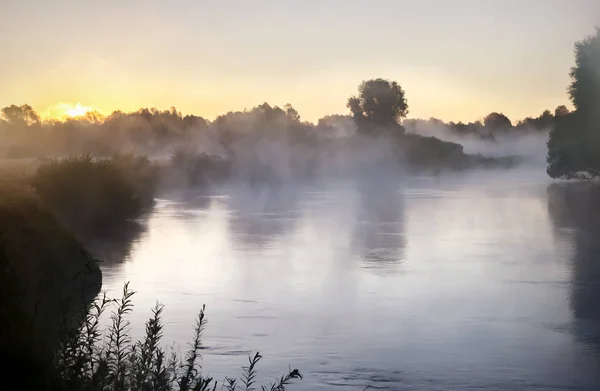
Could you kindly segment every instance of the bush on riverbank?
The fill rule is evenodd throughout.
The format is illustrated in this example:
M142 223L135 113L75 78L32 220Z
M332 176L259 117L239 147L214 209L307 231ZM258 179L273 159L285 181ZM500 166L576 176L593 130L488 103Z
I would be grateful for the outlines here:
M97 159L85 154L84 156L49 160L42 162L31 179L32 185L45 203L67 227L77 232L89 233L106 232L127 219L136 218L153 207L157 178L157 168L145 157L137 157L130 155L117 155L109 159Z

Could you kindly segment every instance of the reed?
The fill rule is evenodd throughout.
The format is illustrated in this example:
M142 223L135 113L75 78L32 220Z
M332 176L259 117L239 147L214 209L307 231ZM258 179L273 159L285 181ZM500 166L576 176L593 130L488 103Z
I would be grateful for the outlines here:
M112 300L103 295L98 296L93 303L81 311L80 325L74 329L65 321L64 337L57 350L54 365L59 383L59 388L64 390L159 391L215 391L219 385L218 380L204 374L201 366L203 342L203 333L207 323L205 307L200 310L186 354L182 357L172 349L168 353L161 345L163 330L162 314L163 306L158 304L153 308L152 313L145 326L145 337L139 341L132 341L130 334L130 324L127 317L133 309L132 299L134 292L125 283L120 300ZM296 369L291 370L267 385L256 386L257 366L262 357L258 352L249 358L249 364L243 367L240 378L226 377L220 387L228 391L249 391L259 389L265 391L286 391L295 379L301 379L303 375ZM113 307L110 324L104 335L100 329L102 315L109 306Z

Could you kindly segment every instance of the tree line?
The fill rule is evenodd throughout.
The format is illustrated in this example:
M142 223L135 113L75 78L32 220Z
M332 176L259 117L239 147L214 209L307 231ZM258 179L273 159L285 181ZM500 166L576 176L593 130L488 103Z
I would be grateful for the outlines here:
M384 137L391 138L402 161L417 164L444 166L468 166L469 158L463 153L461 144L440 140L441 136L422 133L422 129L429 127L441 127L455 135L463 137L470 136L489 141L497 141L499 135L520 135L533 132L548 133L547 174L554 178L597 177L600 173L600 28L594 34L575 44L575 64L570 73L572 81L567 91L575 109L571 111L564 105L558 106L554 111L546 110L536 117L528 117L515 123L502 113L494 112L475 122L444 122L438 119L406 119L409 109L405 91L397 82L380 78L363 81L359 86L357 95L349 98L347 102L348 114L327 116L320 119L316 125L302 120L298 112L289 104L282 107L261 104L249 110L230 112L211 121L195 115L183 115L174 108L168 110L144 109L128 113L117 111L105 117L94 111L63 121L43 121L30 105L13 105L3 108L0 113L0 133L4 141L0 151L7 157L33 157L85 153L96 155L107 155L117 153L164 153L179 145L193 146L205 152L232 158L243 155L249 156L248 146L275 139L290 145L317 146L340 138L358 137L364 140ZM254 161L260 160L255 152Z
M268 136L285 134L296 139L322 139L337 138L357 134L370 135L419 133L421 127L443 127L458 136L474 136L483 140L493 141L498 134L513 132L519 134L528 131L548 132L561 117L571 114L566 106L558 106L553 112L546 110L537 117L529 117L514 123L504 113L492 112L480 120L466 123L460 122L445 122L437 118L423 119L407 119L408 107L405 92L397 82L379 78L365 81L359 87L359 95L349 98L347 104L350 114L342 115L329 115L319 119L316 125L302 120L297 111L289 103L282 108L264 103L249 110L231 112L219 116L213 121L194 115L184 115L175 109L161 110L154 108L144 108L128 113L116 111L106 117L95 111L88 112L81 116L63 120L43 120L30 105L12 105L1 109L0 130L8 142L4 152L10 157L28 157L35 155L56 153L61 154L73 150L98 154L129 152L123 148L144 149L151 152L171 142L188 141L201 134L211 134L224 146L241 134ZM36 132L35 140L30 132ZM40 145L36 146L36 139Z
M492 142L501 141L501 137L509 135L516 136L528 134L545 134L549 132L561 118L569 114L569 109L564 105L559 105L553 112L549 110L544 110L538 117L527 117L514 123L504 113L492 112L480 120L466 123L462 122L445 122L439 118L419 119L407 119L402 122L407 131L418 134L435 132L442 133L446 133L460 138L467 137L474 137L483 141L488 141Z
M422 139L416 129L421 120L406 119L409 110L405 92L397 82L379 78L365 81L360 84L357 95L349 98L347 102L349 114L324 116L315 124L302 120L298 112L289 104L282 107L274 106L264 103L249 110L233 111L219 116L213 121L194 115L184 115L174 108L163 110L143 108L131 113L116 111L107 116L91 111L80 117L69 118L63 121L42 119L30 105L12 105L2 109L0 117L0 133L4 141L0 151L5 157L20 158L63 156L75 153L89 153L95 156L105 156L117 153L141 153L153 155L168 152L181 145L188 146L192 145L208 153L220 155L238 153L252 140L278 139L290 144L314 147L333 140L355 137L369 138L394 137L404 155L411 155L410 160L419 160L418 155L461 155L461 145L442 141L437 137ZM446 124L457 133L485 138L493 131L506 130L511 121L500 113L491 113L483 122ZM540 117L524 119L522 127L545 129L555 118L550 112L544 112ZM428 122L442 123L431 118Z

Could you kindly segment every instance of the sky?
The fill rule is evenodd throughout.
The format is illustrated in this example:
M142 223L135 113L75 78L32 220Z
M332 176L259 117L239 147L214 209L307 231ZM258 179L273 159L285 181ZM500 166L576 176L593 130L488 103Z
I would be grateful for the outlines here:
M473 121L495 110L517 120L569 102L566 92L575 42L594 32L595 25L600 25L600 0L359 0L235 0L145 0L1 0L0 5L0 106L28 103L39 112L49 114L80 103L107 114L116 109L131 111L141 107L176 108L183 113L201 115L209 119L233 110L249 109L264 102L281 106L291 102L304 120L315 121L326 114L347 114L346 102L363 80L380 77L398 81L405 90L412 118L438 118L448 121Z

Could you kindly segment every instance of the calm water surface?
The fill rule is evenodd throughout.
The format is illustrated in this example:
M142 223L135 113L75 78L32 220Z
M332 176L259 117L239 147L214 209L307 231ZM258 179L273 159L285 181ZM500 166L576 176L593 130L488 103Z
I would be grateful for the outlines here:
M143 324L156 301L165 304L165 343L179 343L184 352L199 308L206 303L209 324L205 334L204 369L218 379L239 373L249 353L259 350L263 356L261 379L269 379L295 366L306 376L292 388L296 390L342 389L361 390L368 384L380 389L441 390L600 390L600 246L590 224L580 228L570 209L590 206L557 193L542 175L523 171L474 173L451 178L424 178L373 180L332 180L328 183L253 189L239 185L222 186L208 194L174 194L159 200L155 212L142 222L144 229L131 235L131 242L116 248L117 258L125 254L123 261L104 263L104 288L116 296L126 280L137 291L132 324L134 337L143 334Z

